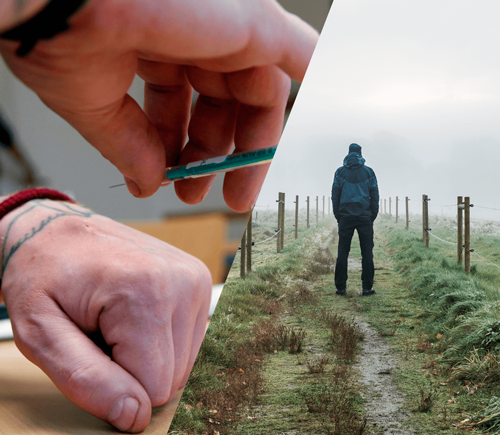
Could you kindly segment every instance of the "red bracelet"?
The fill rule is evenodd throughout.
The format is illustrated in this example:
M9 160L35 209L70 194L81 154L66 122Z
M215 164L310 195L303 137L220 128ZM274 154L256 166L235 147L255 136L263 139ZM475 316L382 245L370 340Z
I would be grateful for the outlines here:
M44 188L33 188L21 191L11 196L4 201L0 203L0 219L1 219L10 212L31 200L36 199L46 199L67 201L76 204L76 202L68 196L56 190Z

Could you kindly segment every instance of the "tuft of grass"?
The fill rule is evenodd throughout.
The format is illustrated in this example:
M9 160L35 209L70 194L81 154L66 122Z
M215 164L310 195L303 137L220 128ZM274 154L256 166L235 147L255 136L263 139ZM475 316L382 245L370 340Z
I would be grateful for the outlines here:
M363 339L363 335L358 326L353 319L349 320L345 317L338 313L329 312L325 310L319 310L316 315L330 328L330 341L334 352L338 358L347 361L352 361L356 354L358 342Z
M323 374L325 373L325 369L330 362L330 358L326 355L321 356L321 357L313 359L307 359L306 363L310 373L313 374Z
M352 392L354 388L352 384L351 374L346 366L341 365L335 367L333 371L326 376L317 378L316 382L308 384L301 389L299 393L303 400L308 413L321 415L321 422L320 426L323 433L331 435L362 435L365 431L367 424L366 417L360 418L356 409L355 397Z
M426 413L430 411L433 405L433 391L430 391L426 392L424 388L420 386L420 401L418 405L418 411L421 412Z
M495 355L488 351L485 355L481 355L476 348L471 352L469 357L465 357L465 362L462 363L452 368L452 379L461 380L467 380L478 383L496 383L500 382L500 356Z

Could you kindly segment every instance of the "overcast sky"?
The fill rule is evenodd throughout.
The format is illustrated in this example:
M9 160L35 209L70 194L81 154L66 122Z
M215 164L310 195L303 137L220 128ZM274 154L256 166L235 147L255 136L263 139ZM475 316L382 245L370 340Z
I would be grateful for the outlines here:
M479 207L500 208L500 28L498 22L500 3L494 0L442 0L438 2L431 0L335 0L324 28L319 43L282 138L278 151L257 204L274 208L279 191L285 191L290 209L297 193L303 206L306 196L330 196L334 172L342 163L351 141L362 145L366 164L375 170L382 198L410 196L413 212L421 211L421 196L425 193L431 197L431 212L455 214L453 208L441 207L456 203L456 195L471 196L474 216L500 220L500 212Z

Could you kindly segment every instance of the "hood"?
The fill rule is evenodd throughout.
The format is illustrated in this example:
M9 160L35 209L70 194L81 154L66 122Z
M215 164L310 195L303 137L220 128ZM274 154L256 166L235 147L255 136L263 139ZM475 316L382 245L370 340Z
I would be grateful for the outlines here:
M350 152L345 158L343 164L346 168L351 169L357 168L363 166L365 162L365 160L360 154L355 152Z

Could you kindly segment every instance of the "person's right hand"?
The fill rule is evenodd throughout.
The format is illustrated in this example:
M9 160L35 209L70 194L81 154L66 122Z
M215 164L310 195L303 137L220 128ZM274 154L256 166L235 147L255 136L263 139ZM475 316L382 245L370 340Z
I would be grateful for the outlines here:
M68 399L86 411L124 431L137 432L145 429L151 417L151 408L171 401L177 390L185 385L204 337L208 316L212 283L209 271L199 260L163 242L78 206L60 201L34 200L11 212L0 221L0 235L4 241L2 263L2 294L12 321L15 343L24 355L43 370Z
M14 54L20 43L0 40L0 53L16 76L37 93L45 104L69 122L123 174L130 192L137 197L148 197L156 191L164 180L164 168L230 153L234 144L236 152L277 145L280 139L291 78L302 81L318 38L318 33L297 17L288 13L274 0L189 0L177 1L139 0L91 0L70 19L71 29L48 41L41 41L26 58ZM254 205L269 164L232 172L225 175L224 194L227 205L237 211L246 211ZM175 188L180 199L191 205L203 201L215 176L176 182ZM144 112L127 93L136 73L146 81ZM194 111L190 116L192 88L201 93Z

